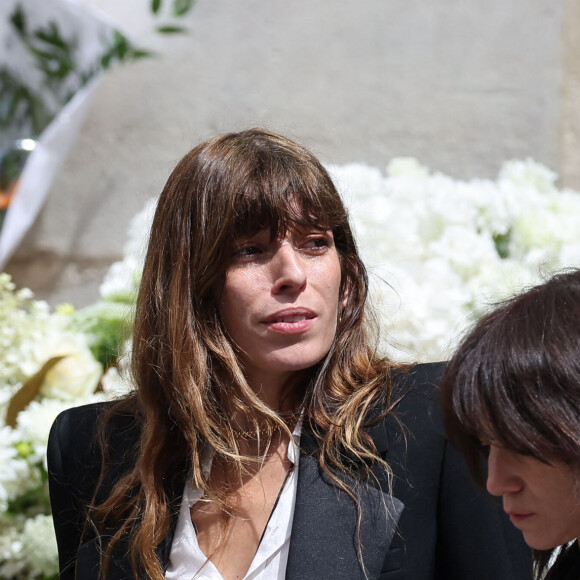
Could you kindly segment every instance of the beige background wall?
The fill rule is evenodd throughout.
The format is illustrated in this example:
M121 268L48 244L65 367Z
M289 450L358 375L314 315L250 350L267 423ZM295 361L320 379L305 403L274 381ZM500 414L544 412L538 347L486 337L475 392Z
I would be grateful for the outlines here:
M287 134L310 146L325 161L339 163L359 161L382 167L394 156L411 155L432 168L460 178L494 177L505 159L532 157L560 173L566 184L580 189L580 2L573 0L493 0L470 2L455 0L267 0L198 0L188 22L190 34L166 39L151 34L145 0L91 0L125 26L141 43L158 49L158 56L110 72L98 89L84 130L55 183L43 212L7 268L18 284L30 287L53 304L67 300L81 306L96 300L99 282L110 263L120 257L129 220L148 198L158 193L177 159L193 145L217 133L261 124Z
M561 157L560 161L561 175L563 183L580 191L580 0L567 0L563 31L564 58L562 92L562 118L560 123L561 145L560 153Z

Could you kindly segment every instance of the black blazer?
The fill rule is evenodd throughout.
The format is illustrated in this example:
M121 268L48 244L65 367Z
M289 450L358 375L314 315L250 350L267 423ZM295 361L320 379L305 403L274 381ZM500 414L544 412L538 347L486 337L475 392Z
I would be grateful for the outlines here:
M392 416L368 429L379 451L394 471L393 498L380 491L387 487L380 474L378 484L366 486L362 495L363 517L361 528L364 561L368 579L400 580L531 580L531 555L520 534L509 522L497 504L474 486L462 458L447 442L442 428L437 387L443 368L441 364L420 365L395 379L395 395L406 393L396 410L398 421ZM99 564L99 541L106 543L107 533L100 539L89 536L79 548L85 508L92 495L100 467L100 455L93 437L103 405L90 405L63 412L56 420L51 431L48 450L49 485L60 560L61 579L73 579L76 561L79 580L96 580ZM316 449L316 440L306 426L302 432L297 494L286 577L290 580L363 580L365 576L357 558L355 535L355 512L350 502L325 481L312 454ZM130 416L117 416L114 421L107 473L98 492L98 502L105 498L114 483L133 461L139 430ZM166 487L173 516L172 530L156 550L162 564L167 565L186 473L185 465L182 471L168 478ZM108 580L132 579L126 556L127 545L118 542ZM395 524L403 503L404 507L395 532ZM385 516L384 500L391 515Z

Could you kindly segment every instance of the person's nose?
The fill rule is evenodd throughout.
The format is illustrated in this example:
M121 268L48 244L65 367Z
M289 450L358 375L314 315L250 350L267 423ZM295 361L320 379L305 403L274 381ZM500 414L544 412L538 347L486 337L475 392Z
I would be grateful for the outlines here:
M304 258L300 254L289 242L283 242L277 249L271 263L273 270L273 288L272 290L274 294L300 292L305 289L307 281L307 277L305 265L303 262Z
M523 481L518 475L514 458L508 451L500 447L490 445L488 460L488 470L486 486L489 493L495 496L502 496L507 494L516 493L522 489L523 485Z

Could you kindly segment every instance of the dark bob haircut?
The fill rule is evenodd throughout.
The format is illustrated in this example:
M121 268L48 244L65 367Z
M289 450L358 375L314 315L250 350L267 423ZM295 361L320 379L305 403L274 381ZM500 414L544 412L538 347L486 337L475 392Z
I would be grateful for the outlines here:
M448 366L442 386L445 424L450 441L463 452L478 483L485 484L485 448L481 442L491 442L547 463L563 461L575 469L580 467L580 270L570 270L559 274L519 295L504 302L477 322L460 344Z

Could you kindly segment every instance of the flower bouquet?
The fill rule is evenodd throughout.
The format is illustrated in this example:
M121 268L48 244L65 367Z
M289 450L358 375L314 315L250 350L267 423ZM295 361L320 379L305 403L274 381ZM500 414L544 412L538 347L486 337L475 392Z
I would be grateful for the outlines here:
M45 302L35 300L28 289L16 290L8 274L0 274L0 480L0 577L8 579L53 578L57 573L57 554L48 496L46 462L46 448L50 427L59 412L69 407L110 398L129 386L120 380L118 367L122 367L125 359L121 357L128 334L127 330L132 311L131 306L118 302L102 301L89 308L75 312L71 305L64 305L51 312Z

